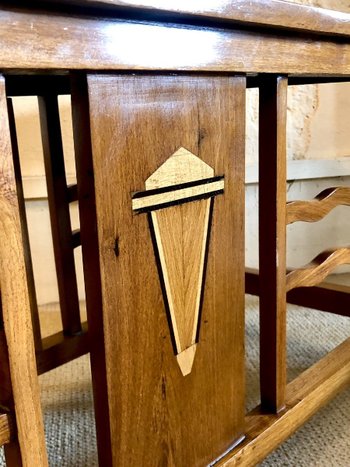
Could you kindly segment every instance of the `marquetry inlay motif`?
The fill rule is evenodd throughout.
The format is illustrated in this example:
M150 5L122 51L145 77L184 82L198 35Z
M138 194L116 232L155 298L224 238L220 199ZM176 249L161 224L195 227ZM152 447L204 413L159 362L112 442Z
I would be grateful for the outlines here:
M195 356L199 332L201 303L203 291L206 258L209 240L210 222L214 196L224 192L224 177L214 177L214 170L199 158L184 148L180 148L161 165L145 182L145 191L133 194L132 207L136 213L148 212L150 224L152 230L165 302L169 317L169 321L175 353L181 371L184 376L191 372Z

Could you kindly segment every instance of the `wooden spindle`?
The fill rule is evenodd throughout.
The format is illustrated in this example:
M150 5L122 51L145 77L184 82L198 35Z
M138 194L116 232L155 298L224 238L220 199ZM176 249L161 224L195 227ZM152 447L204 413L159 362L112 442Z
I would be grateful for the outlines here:
M286 371L286 129L287 89L288 83L287 78L279 76L274 76L261 79L259 90L259 238L260 288L260 368L261 402L263 410L276 412L280 411L285 405Z
M53 243L59 295L64 334L73 335L82 331L80 316L76 274L73 249L72 231L69 209L69 199L66 178L62 142L57 95L47 95L39 97L39 108L46 177Z
M12 100L10 97L7 101L8 107L8 112L12 149L14 170L15 172L17 193L21 224L22 228L23 246L25 254L25 260L27 275L27 279L33 330L34 341L36 351L42 350L42 345L39 315L36 294L32 261L27 220L21 171L17 137L14 112Z

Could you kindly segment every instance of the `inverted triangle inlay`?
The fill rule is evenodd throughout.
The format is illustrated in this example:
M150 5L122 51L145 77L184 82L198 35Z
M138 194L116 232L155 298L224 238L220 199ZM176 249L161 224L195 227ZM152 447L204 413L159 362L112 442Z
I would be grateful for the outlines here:
M195 358L205 263L212 196L223 191L224 183L223 177L214 178L214 170L195 155L182 147L171 156L147 179L145 184L146 190L133 199L133 211L142 211L142 204L150 210L158 256L160 264L169 312L177 361L184 376L190 373ZM162 208L162 196L167 196L167 206ZM192 185L195 190L195 198L191 191ZM168 203L169 195L174 205ZM152 209L154 198L157 202ZM185 185L187 192L183 191ZM151 190L150 195L146 193Z

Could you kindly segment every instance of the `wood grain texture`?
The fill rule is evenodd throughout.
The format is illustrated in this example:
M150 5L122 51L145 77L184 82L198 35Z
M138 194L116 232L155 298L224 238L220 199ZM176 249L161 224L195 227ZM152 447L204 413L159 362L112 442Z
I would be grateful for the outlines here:
M98 247L94 183L94 175L91 148L91 137L89 113L89 105L86 75L82 74L72 74L72 114L74 143L76 162L80 222L86 303L89 328L88 334L93 394L99 466L112 467L111 437L109 418L109 412L103 326L101 280Z
M8 416L7 427L5 423L2 428L3 432L1 436L4 440L4 448L6 463L9 467L13 466L18 467L22 466L22 458L19 445L15 427L15 423L13 423L12 430L9 425L10 417L13 422L14 416L14 405L11 378L9 365L7 344L5 334L3 328L3 320L2 316L1 303L0 304L0 406L1 412L7 412ZM2 444L0 441L0 447Z
M11 143L13 158L13 163L16 181L16 186L19 210L22 229L23 246L25 254L25 261L27 276L27 280L30 304L34 342L36 351L40 350L42 347L40 323L39 316L34 278L34 274L30 246L29 235L24 196L21 170L16 129L15 118L12 99L8 99L8 109L9 125L11 137Z
M291 271L287 276L287 292L297 287L308 287L317 285L321 282L338 266L350 263L350 247L338 248L324 251L315 258L307 265L301 268Z
M203 200L160 210L151 214L162 271L171 318L177 354L181 353L196 343L200 303L203 281L203 272L209 224L210 200ZM179 361L180 367L184 376L193 367L189 364L184 356L194 357L194 352L186 352ZM184 362L185 366L181 366L180 362Z
M11 436L11 426L10 417L11 416L6 413L0 413L0 446L1 446L10 442Z
M195 189L200 196L212 193L209 188L212 184L204 182L214 175L214 170L195 155L191 153L184 148L180 148L163 163L145 182L146 189L141 199L133 197L132 206L135 211L135 201L141 201L151 209L158 209L151 212L150 219L155 240L154 244L160 265L159 272L165 287L165 294L164 299L169 310L171 330L175 345L175 350L180 368L184 377L191 372L196 350L201 300L204 275L211 203L210 199L191 200L188 205L189 197L193 198ZM169 203L169 199L179 204L162 208L165 203ZM192 183L197 183L185 189L180 187ZM224 181L220 179L220 188L224 187ZM141 207L137 203L136 210Z
M187 70L216 71L307 74L350 75L350 44L317 38L313 40L295 35L279 34L266 31L255 32L174 25L170 26L103 19L93 19L45 14L37 14L0 10L0 69L73 70Z
M265 410L277 412L283 408L285 403L286 369L286 132L287 96L288 80L283 77L273 76L262 81L259 90L259 252L260 286L260 372L261 402Z
M149 14L163 12L198 16L204 18L212 18L237 23L242 23L252 26L261 25L273 27L330 34L350 36L350 15L344 12L315 7L308 5L297 4L279 0L212 0L204 2L190 2L186 0L181 0L166 2L162 0L137 0L133 1L115 0L62 0L58 2L72 5L114 7L127 9L132 13L146 10ZM58 3L54 0L50 0L46 3ZM119 10L115 9L116 15Z
M39 467L48 465L46 451L38 381L36 370L32 326L26 276L22 238L14 170L12 162L11 143L7 115L7 107L4 78L0 78L0 124L1 146L0 171L0 274L1 292L4 326L8 348L18 434L24 466L29 467L35 465Z
M246 416L246 440L217 464L220 467L242 466L247 467L254 466L261 461L277 446L290 436L335 395L350 384L350 338L314 365L288 384L286 395L286 410L277 415L263 415L258 407Z
M79 334L82 330L81 325L78 292L74 256L74 247L69 206L69 201L64 159L58 101L58 96L49 92L38 98L39 106L39 111L46 180L54 255L62 323L65 334L70 335Z
M316 222L322 219L336 207L341 205L350 206L350 187L333 187L325 190L318 194L315 199L308 201L292 201L287 204L287 224L291 224L298 221L309 222Z
M314 287L303 287L289 291L287 294L287 303L289 303L317 310L350 317L350 287L342 285L323 282L319 285ZM259 295L259 271L248 267L245 274L246 293L254 295Z
M90 352L90 345L88 333L88 327L86 322L82 322L82 331L79 335L69 336L65 335L63 331L61 331L42 339L42 350L36 353L38 375L42 374Z
M244 371L243 334L244 328L243 279L244 251L243 240L245 80L241 77L161 76L96 76L89 76L90 115L94 164L104 323L110 415L114 465L206 465L223 453L242 435L244 412ZM185 147L214 169L215 174L225 174L225 194L215 199L201 320L202 327L192 372L184 378L175 359L146 215L135 215L132 210L131 195L143 188L145 180L179 147Z

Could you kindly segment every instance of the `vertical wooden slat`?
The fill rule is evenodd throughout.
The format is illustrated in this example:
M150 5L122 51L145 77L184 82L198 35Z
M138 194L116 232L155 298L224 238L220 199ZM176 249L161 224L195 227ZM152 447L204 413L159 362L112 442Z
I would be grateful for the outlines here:
M4 445L4 451L6 463L6 467L22 467L23 465L22 458L19 445L18 440L14 440L9 443Z
M39 96L39 107L46 176L54 252L59 295L64 334L71 335L82 332L81 325L73 247L71 223L69 211L69 192L67 186L64 161L57 94Z
M262 79L259 89L259 251L260 287L260 366L261 402L264 410L276 412L280 411L285 405L286 371L286 128L287 94L288 80L284 77L273 76Z
M35 347L37 351L42 349L41 333L36 294L34 279L32 260L31 255L27 220L24 197L20 163L16 130L14 113L12 99L8 99L8 113L12 147L13 162L16 180L16 185L19 209L22 228L23 247L25 254L25 261L27 273L27 280L31 312L32 320L33 332Z
M10 372L8 357L8 352L5 335L3 327L3 323L1 301L1 295L0 297L0 405L2 410L10 413L14 412L14 406ZM9 467L13 466L18 467L22 466L22 459L18 439L15 437L5 444L4 449L6 461L6 466Z
M101 284L97 232L97 224L95 208L95 201L93 167L91 145L88 96L86 78L85 76L75 75L72 81L72 100L73 128L77 173L80 222L80 228L86 296L86 304L89 327L89 335L90 357L94 398L95 420L96 424L99 465L106 467L112 466L112 455L108 399L103 326Z
M12 383L19 442L24 466L30 467L34 465L39 467L48 465L45 443L44 431L36 366L27 282L19 208L17 198L15 176L12 159L11 140L9 128L5 84L4 78L0 77L0 136L1 140L0 161L0 281L4 327L8 349L10 370Z

